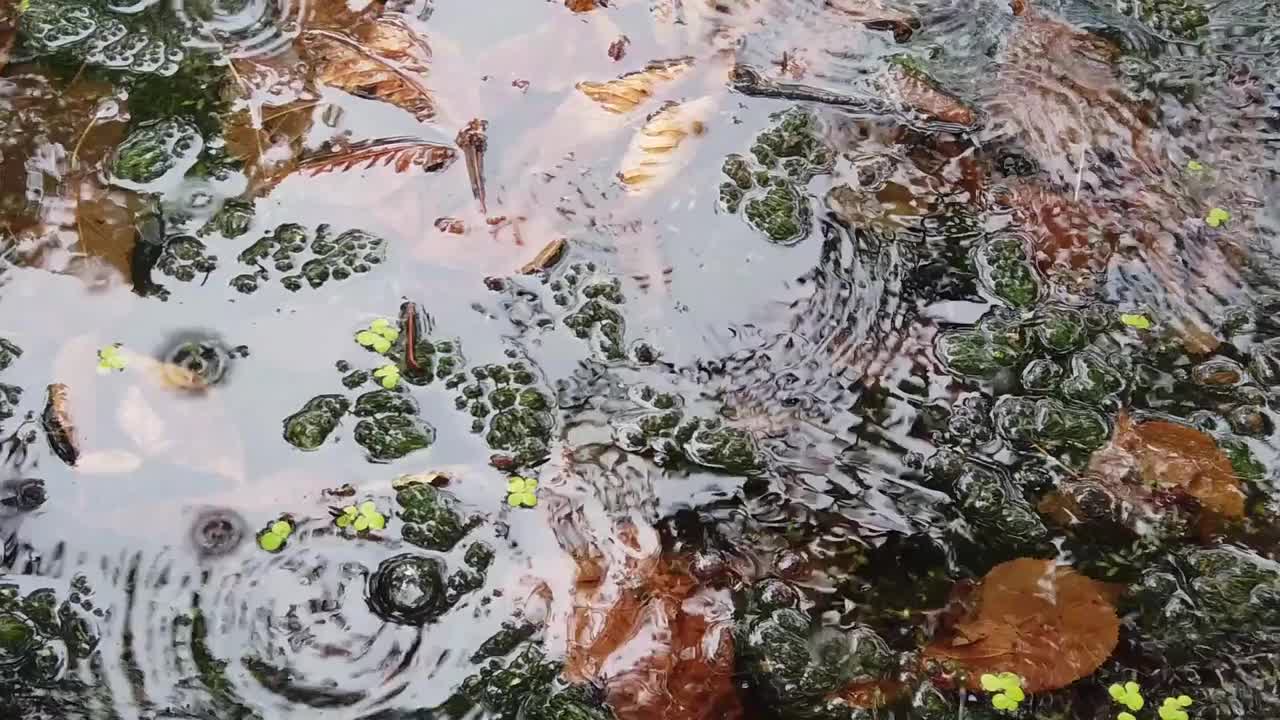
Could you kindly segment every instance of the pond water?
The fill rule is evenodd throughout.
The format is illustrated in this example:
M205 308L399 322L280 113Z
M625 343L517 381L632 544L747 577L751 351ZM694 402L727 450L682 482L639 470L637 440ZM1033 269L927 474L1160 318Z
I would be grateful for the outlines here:
M390 720L478 717L531 720L1031 718L1153 720L1280 717L1280 444L1272 401L1280 399L1280 3L1272 0L257 0L0 0L0 684L8 717Z

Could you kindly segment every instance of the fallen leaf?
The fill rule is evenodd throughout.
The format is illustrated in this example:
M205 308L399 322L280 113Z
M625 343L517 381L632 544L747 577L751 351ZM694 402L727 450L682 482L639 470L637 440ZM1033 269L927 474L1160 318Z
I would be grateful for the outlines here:
M593 0L565 0L565 6L575 13L582 13L591 11L604 4Z
M705 123L715 105L709 96L688 103L669 105L652 116L633 138L622 160L619 178L632 194L641 194L653 191L675 176L689 161L691 153L681 150L681 146L689 137L702 135L706 129Z
M1224 518L1238 518L1244 515L1244 496L1229 460L1211 436L1191 427L1167 421L1151 420L1137 423L1123 411L1117 418L1111 445L1096 451L1089 468L1101 471L1105 465L1115 468L1117 460L1128 459L1142 482L1151 487L1193 497L1207 511Z
M78 184L76 191L78 197L75 207L75 215L79 250L83 255L99 258L115 269L124 278L132 278L131 260L136 239L135 213L141 205L136 194L109 189L98 185L92 181L86 180Z
M543 271L555 266L563 257L567 248L567 241L562 238L557 238L549 243L531 260L519 269L522 274L532 274Z
M431 55L429 46L399 18L381 17L358 25L346 33L327 30L307 30L301 36L302 53L313 65L318 81L362 97L378 99L410 112L419 121L430 120L436 113L434 98L421 79L427 74Z
M262 119L260 124L256 125L250 112L242 111L229 114L224 123L224 136L228 152L243 162L254 196L263 195L286 175L295 170L304 151L304 140L315 121L315 102L298 101L279 108L272 108Z
M613 113L626 113L652 97L656 85L674 79L690 68L693 59L686 57L650 62L643 70L627 74L608 82L581 82L575 87L606 110Z
M996 566L982 580L969 598L964 616L943 631L924 649L926 659L951 662L966 672L964 683L969 690L978 690L980 675L1010 672L1022 677L1025 690L1030 693L1061 688L1094 672L1110 655L1118 642L1119 621L1113 604L1116 588L1091 579L1051 560L1020 558Z
M333 172L345 172L356 168L369 169L377 166L392 167L396 173L404 173L415 166L425 173L440 171L448 167L456 159L456 150L447 146L407 137L398 137L365 141L349 145L343 148L306 157L299 162L297 172L310 176Z
M385 10L386 0L369 0L365 2L345 0L323 0L318 2L314 1L303 4L305 14L303 21L306 28L346 28L364 20L379 16Z
M47 387L47 401L41 419L41 423L51 450L68 465L75 466L80 452L80 446L74 421L71 412L68 387L64 384L54 383Z
M643 546L630 539L634 526L621 526L618 538L638 553L625 561L626 568L609 568L602 556L591 552L574 555L579 567L565 671L568 678L603 682L610 704L619 720L639 720L660 717L670 720L701 720L738 718L741 714L732 681L734 662L732 628L733 605L728 592L699 586L682 558L647 554Z

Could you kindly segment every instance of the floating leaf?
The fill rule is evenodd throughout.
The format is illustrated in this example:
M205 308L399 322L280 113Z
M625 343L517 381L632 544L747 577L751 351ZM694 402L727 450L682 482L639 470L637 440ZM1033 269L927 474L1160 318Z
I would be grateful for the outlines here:
M1120 321L1127 326L1142 330L1149 330L1152 326L1151 322L1146 316L1139 314L1130 314L1126 313L1119 316Z
M1119 621L1111 601L1112 588L1048 560L1021 558L996 566L985 576L972 596L972 604L963 617L926 647L925 656L930 659L951 662L968 672L970 690L974 680L986 674L1014 673L1022 678L1025 693L1061 688L1095 671L1110 655L1118 640Z
M537 487L537 480L519 477L514 477L509 480L507 488L508 496L508 504L513 507L534 507L537 503L536 491Z
M713 100L708 96L686 104L671 104L652 116L632 140L622 160L619 178L630 192L637 194L651 192L675 176L689 161L689 151L681 151L681 145L691 136L698 136L706 132L705 122L714 107Z
M381 385L387 389L395 389L399 384L401 378L401 374L397 365L393 364L389 364L376 369L373 373L374 377L379 379Z
M1225 210L1218 207L1214 207L1209 211L1204 220L1207 225L1214 228L1218 228L1230 220L1230 214Z
M324 30L307 30L302 35L303 53L313 63L318 81L362 97L376 98L410 112L418 121L427 121L435 115L435 104L430 92L420 80L427 73L431 52L425 42L400 19L388 16L356 25L347 33Z
M309 156L299 162L297 172L312 176L333 172L345 172L356 168L369 169L378 166L391 167L398 173L403 173L416 166L426 173L439 171L448 167L456 157L456 150L447 146L406 137L397 137L355 143L340 149Z
M1201 172L1205 170L1205 166L1201 163L1195 160L1189 160L1186 166L1187 170L1193 173L1197 173Z
M127 366L127 358L120 352L121 345L118 343L104 347L98 351L98 362L97 369L100 374L104 374L114 371L123 371Z
M1135 423L1129 415L1121 413L1117 419L1111 445L1096 452L1090 466L1104 471L1106 467L1132 467L1146 486L1193 497L1209 512L1225 518L1238 518L1244 515L1244 495L1228 458L1219 448L1213 438L1198 430L1178 423L1156 420Z
M691 66L692 58L685 57L651 62L643 70L627 74L608 82L581 82L575 87L606 110L613 113L626 113L652 97L656 85L676 78Z

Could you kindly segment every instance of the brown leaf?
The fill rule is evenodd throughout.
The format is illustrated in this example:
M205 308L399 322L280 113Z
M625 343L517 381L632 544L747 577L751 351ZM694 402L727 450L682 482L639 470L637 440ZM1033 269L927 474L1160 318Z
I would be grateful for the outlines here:
M262 118L261 127L255 127L250 112L244 111L228 114L224 127L224 136L228 152L243 162L255 196L263 194L277 183L282 177L295 170L304 151L304 140L315 121L314 103L300 101L278 108L273 108Z
M1050 560L1019 558L994 567L974 591L965 615L938 635L925 649L926 659L951 662L967 672L964 682L969 689L978 689L981 674L1011 672L1023 677L1024 689L1031 693L1060 688L1094 672L1110 655L1118 641L1119 620L1113 605L1115 587L1090 579Z
M301 36L302 53L313 65L318 81L360 96L378 99L406 110L421 122L431 119L437 111L430 91L423 83L431 57L430 47L399 18L381 17L356 26L346 33L327 30L307 30Z
M655 61L648 64L644 70L627 74L607 82L581 82L575 87L606 110L613 113L626 113L653 96L655 85L675 79L692 65L692 58L685 58Z
M1218 447L1214 439L1199 430L1180 424L1157 420L1135 423L1127 413L1120 413L1111 444L1097 452L1091 460L1091 469L1103 470L1116 467L1116 462L1128 459L1143 482L1149 486L1193 497L1208 512L1224 518L1238 518L1244 515L1244 496L1229 459Z
M699 587L682 560L663 558L641 562L624 575L626 587L600 586L604 570L585 558L580 558L578 580L580 595L576 598L566 673L573 678L604 681L610 704L619 720L644 720L658 716L669 720L722 720L740 717L741 711L732 682L733 665L732 602L727 592ZM613 601L601 606L602 597Z
M565 6L575 13L582 13L592 11L605 3L594 0L565 0Z
M80 453L80 446L74 421L71 412L68 387L64 384L54 383L47 387L47 401L42 416L42 426L49 444L55 455L71 466L75 466Z
M368 169L378 166L391 167L398 173L404 173L414 166L427 173L444 170L456 159L457 151L447 146L407 137L399 137L364 141L335 150L306 157L298 165L298 172L311 176L332 172L346 172L355 168Z
M362 3L356 2L360 6L354 9L348 0L322 0L318 2L314 1L304 4L305 11L304 24L307 29L322 28L347 28L361 21L380 16L385 8L386 0L372 0Z
M140 204L136 194L112 190L97 185L91 181L86 180L78 185L75 213L79 250L83 255L103 260L125 278L131 278L131 258L136 240L135 214Z

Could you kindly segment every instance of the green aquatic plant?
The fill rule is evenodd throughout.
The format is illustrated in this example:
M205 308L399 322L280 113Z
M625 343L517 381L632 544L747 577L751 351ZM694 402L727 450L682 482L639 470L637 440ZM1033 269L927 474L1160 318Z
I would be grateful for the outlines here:
M1118 316L1121 323L1129 327L1141 330L1148 330L1152 328L1152 323L1145 315L1128 313L1123 313Z
M294 528L293 524L286 518L281 518L257 534L257 541L260 548L271 553L279 552L285 546L286 542L293 532Z
M1160 720L1188 720L1189 716L1185 709L1193 704L1192 699L1186 695L1180 695L1176 697L1168 697L1164 699L1161 705L1157 710Z
M998 674L983 674L980 679L981 685L984 690L993 694L991 699L992 705L995 709L1005 712L1015 712L1025 697L1021 677L1013 673L1007 672L1002 672Z
M508 481L507 490L507 503L514 508L525 507L533 508L537 503L536 493L538 484L536 479L517 477L513 477Z
M336 527L343 529L350 528L356 532L361 533L371 530L383 530L386 526L386 517L378 511L373 501L364 501L359 506L350 505L339 510L335 508L331 510Z
M1143 710L1146 703L1138 683L1129 681L1122 684L1116 683L1109 686L1108 693L1115 703L1127 709L1117 714L1116 720L1139 720L1133 713ZM1173 697L1165 697L1157 711L1158 720L1189 720L1189 715L1185 710L1193 704L1192 698L1184 694Z
M368 328L357 333L354 338L358 344L381 354L386 354L390 349L394 341L398 338L400 333L387 319L381 318L372 321Z
M385 388L389 390L393 390L399 385L401 378L401 374L398 366L394 364L388 364L378 368L373 372L373 376L378 379L379 383Z
M121 343L117 343L101 348L98 352L97 373L105 374L115 371L123 371L128 366L127 359L121 352Z
M1122 684L1117 683L1109 686L1108 692L1113 701L1135 712L1140 710L1146 705L1137 682L1129 681Z
M1207 214L1203 221L1209 226L1215 228L1219 228L1230 220L1230 214L1225 210L1219 207L1213 207Z

